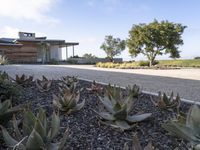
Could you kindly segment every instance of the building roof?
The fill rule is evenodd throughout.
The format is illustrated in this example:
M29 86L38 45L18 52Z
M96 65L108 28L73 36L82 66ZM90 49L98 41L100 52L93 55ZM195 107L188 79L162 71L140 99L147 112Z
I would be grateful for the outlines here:
M19 43L15 40L17 39L11 38L0 38L0 45L5 46L21 46L23 45Z
M19 32L19 37L21 37L16 39L12 38L0 38L0 45L20 46L24 45L19 42L23 42L28 41L33 42L37 42L35 43L42 42L46 42L54 45L58 45L62 47L72 46L79 45L79 43L77 42L65 42L65 40L53 39L47 39L47 37L35 37L35 33L31 33ZM26 36L27 34L29 35L30 33L30 36Z

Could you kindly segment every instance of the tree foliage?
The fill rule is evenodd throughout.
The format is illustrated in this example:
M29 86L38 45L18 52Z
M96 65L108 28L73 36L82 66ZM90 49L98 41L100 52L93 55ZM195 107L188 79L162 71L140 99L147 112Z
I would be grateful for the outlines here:
M180 56L180 51L178 50L178 46L183 44L182 35L186 26L182 26L181 24L177 24L172 22L164 21L159 22L155 19L152 23L146 24L133 25L132 29L129 32L129 39L127 40L127 44L129 49L129 53L134 57L138 57L138 54L142 54L146 56L148 58L151 67L151 65L155 59L157 55L170 54L171 59L172 58L179 58Z
M98 58L96 56L91 54L92 53L85 53L83 56L84 58L91 59Z
M121 52L125 49L126 45L126 44L125 40L121 40L120 38L112 38L114 37L110 35L105 37L105 41L103 43L100 48L104 50L107 55L108 58L112 61L113 61L113 57L119 54L121 54Z

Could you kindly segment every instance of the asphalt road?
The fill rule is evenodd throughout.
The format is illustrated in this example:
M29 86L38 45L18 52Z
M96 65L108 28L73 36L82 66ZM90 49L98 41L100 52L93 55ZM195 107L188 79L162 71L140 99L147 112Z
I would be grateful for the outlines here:
M8 65L4 66L0 66L0 70L7 71L13 78L17 74L22 74L24 73L28 75L34 75L35 78L39 78L43 75L47 76L48 78L59 79L60 77L68 75L73 76L77 76L81 78L92 80L96 80L96 81L108 83L115 84L122 86L137 84L141 86L143 90L151 92L158 92L158 91L170 93L172 90L175 93L179 93L182 98L183 98L200 102L200 69L191 69L169 70L144 70L140 69L134 70L124 70L110 69L96 68L92 66L86 65L76 66L78 65L70 65L72 66L62 65L57 66L55 65Z

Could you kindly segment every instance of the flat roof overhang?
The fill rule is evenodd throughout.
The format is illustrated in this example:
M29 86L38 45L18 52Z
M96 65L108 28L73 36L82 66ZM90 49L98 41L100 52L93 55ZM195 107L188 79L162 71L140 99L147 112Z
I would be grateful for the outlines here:
M23 44L17 44L5 43L0 43L0 46L23 46Z

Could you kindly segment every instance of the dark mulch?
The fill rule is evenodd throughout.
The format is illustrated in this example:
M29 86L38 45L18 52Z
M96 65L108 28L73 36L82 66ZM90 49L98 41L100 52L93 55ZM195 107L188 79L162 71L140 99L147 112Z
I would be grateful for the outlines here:
M151 141L156 149L163 150L171 150L177 147L178 149L183 150L189 149L185 141L171 136L161 127L161 124L175 115L173 112L169 111L162 110L154 106L150 100L150 95L144 94L140 94L139 99L136 101L134 109L132 113L143 112L152 112L152 117L145 121L140 123L137 123L134 128L129 131L122 132L118 129L113 128L109 126L104 125L100 122L99 117L95 114L93 110L99 110L98 104L100 104L96 95L91 93L85 89L86 87L90 87L91 83L84 81L79 81L79 88L84 88L84 89L81 93L81 100L85 99L86 103L83 109L75 113L69 115L65 115L62 113L60 113L61 123L61 130L58 139L62 137L62 133L64 132L65 128L69 128L70 136L67 145L66 149L77 150L95 149L96 150L122 150L125 143L132 144L132 136L136 132L143 147L148 144L149 141ZM38 108L42 107L46 109L47 113L47 116L50 116L53 110L52 101L52 94L58 93L58 81L53 81L52 87L50 91L45 93L40 93L34 83L30 86L23 89L23 95L20 100L15 103L21 104L31 102L33 111L37 112ZM188 110L189 106L188 104L182 103L181 109L185 112ZM0 137L0 145L4 145L3 142Z

